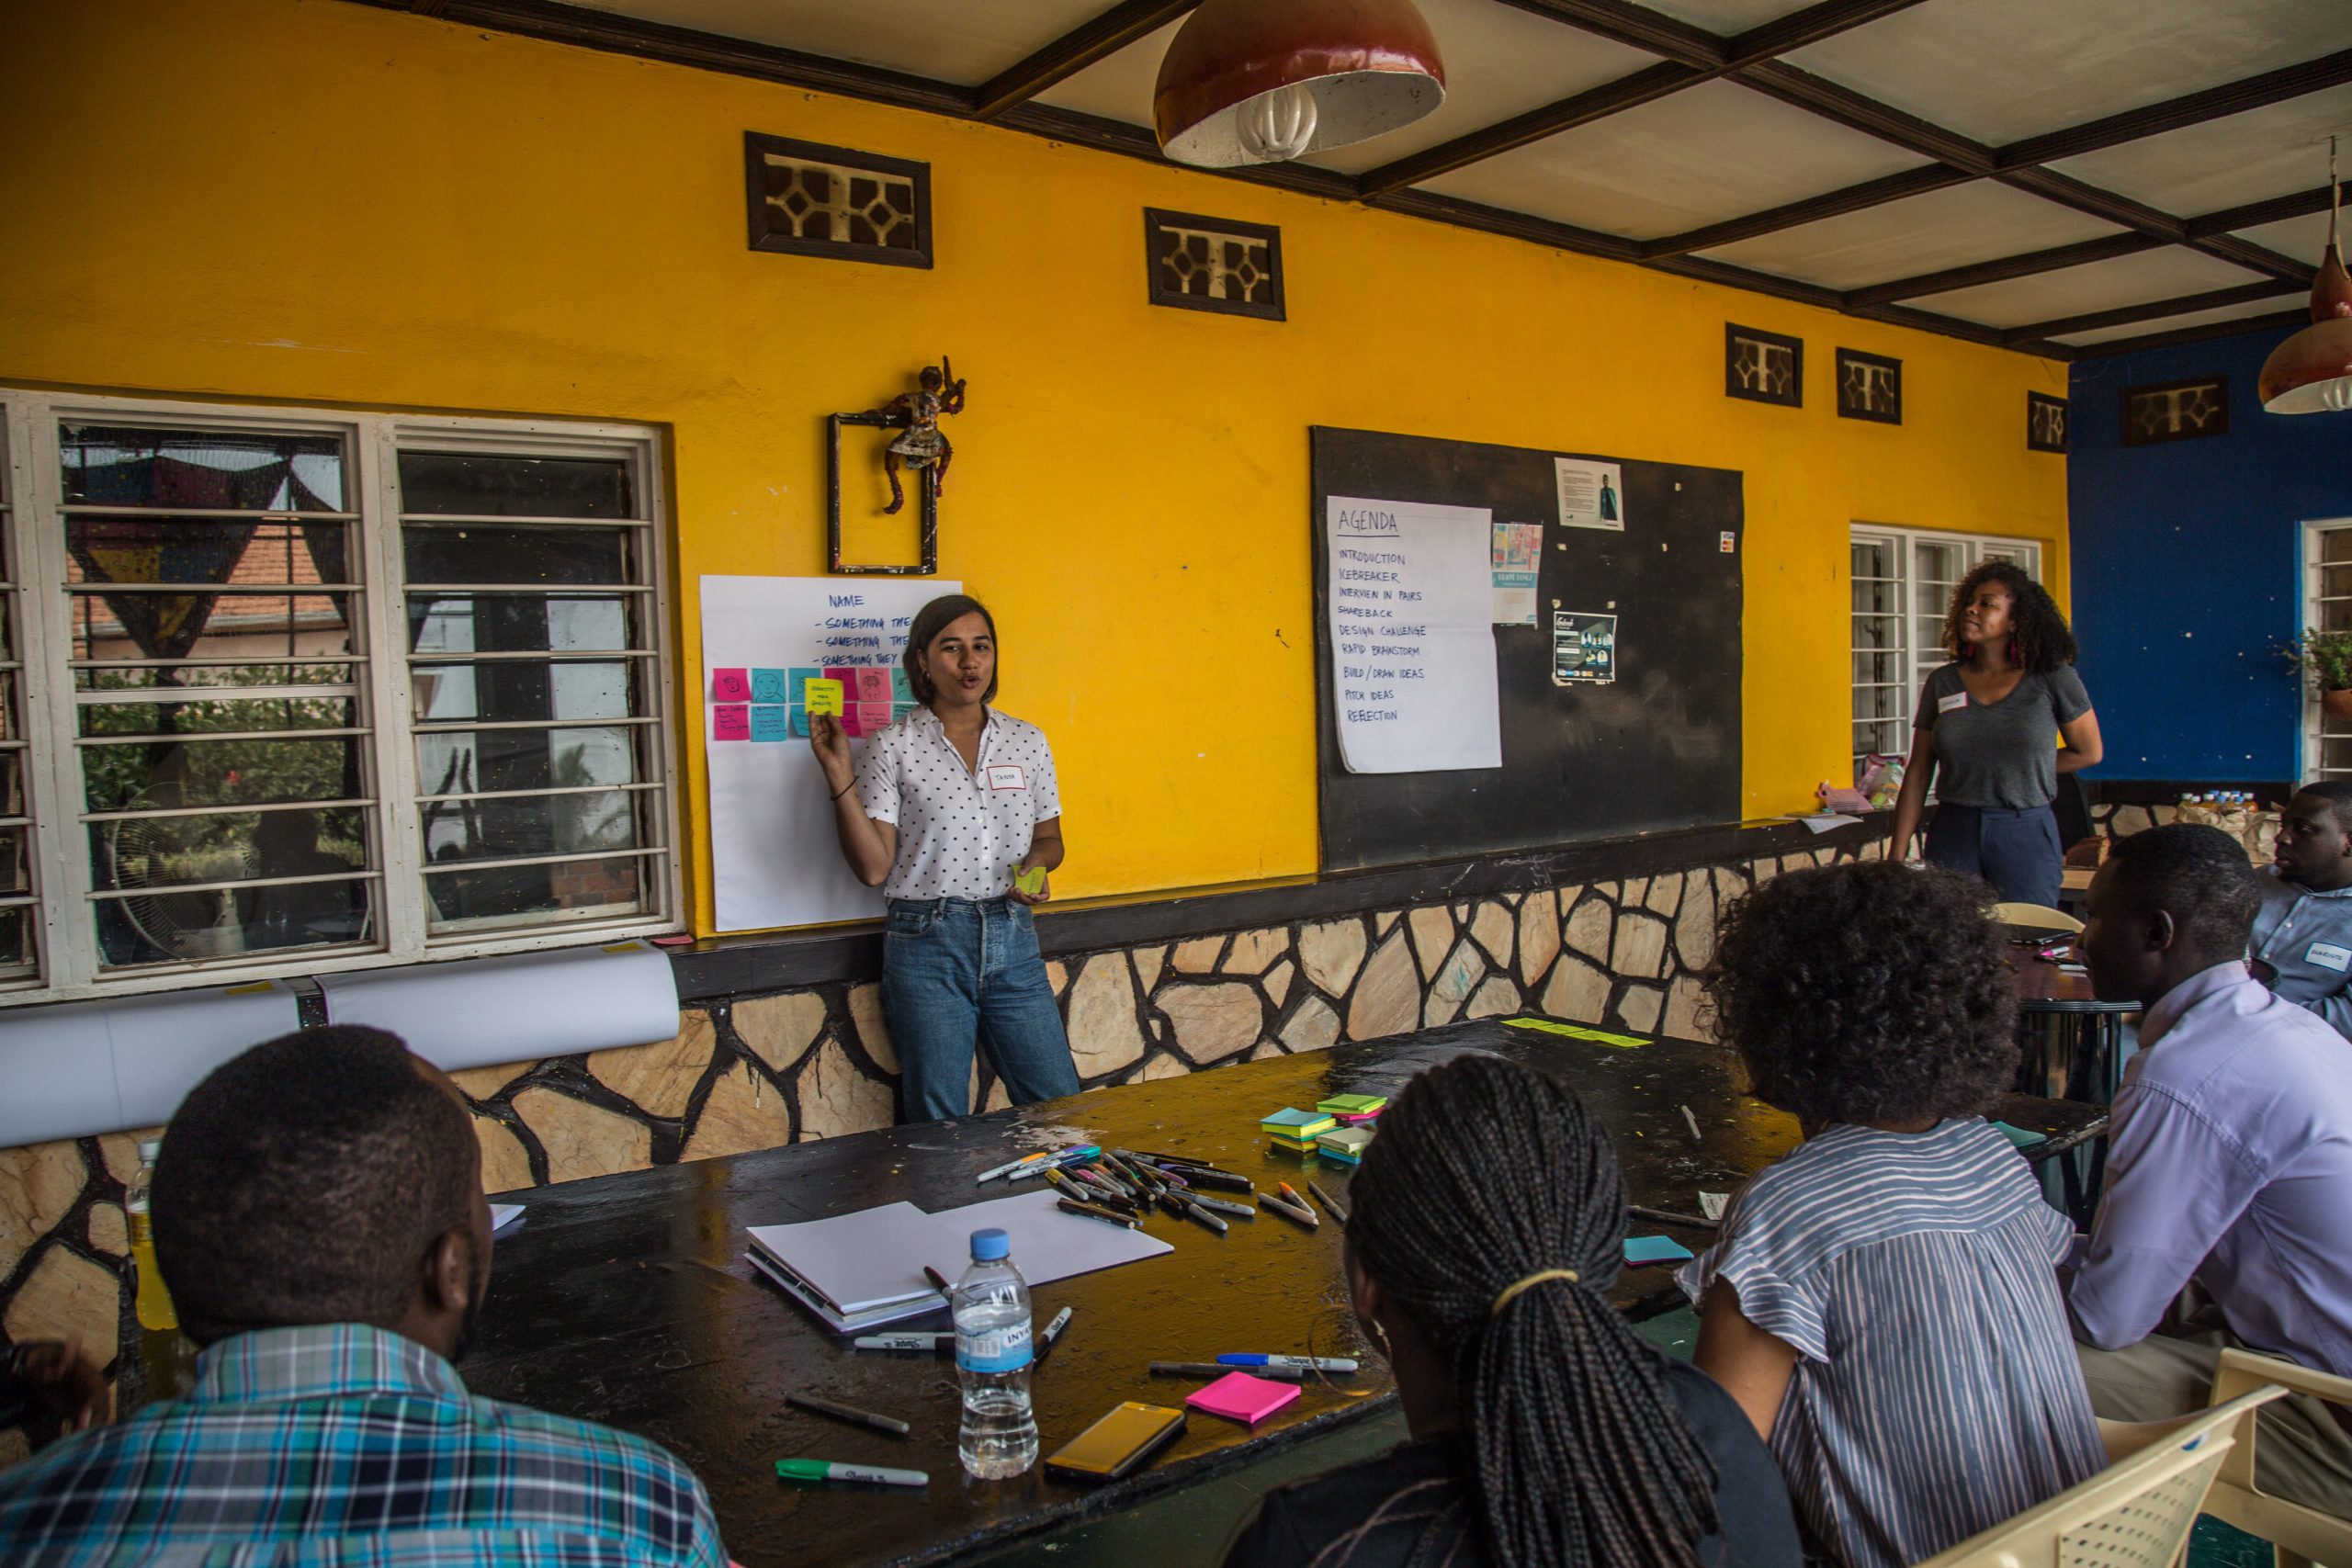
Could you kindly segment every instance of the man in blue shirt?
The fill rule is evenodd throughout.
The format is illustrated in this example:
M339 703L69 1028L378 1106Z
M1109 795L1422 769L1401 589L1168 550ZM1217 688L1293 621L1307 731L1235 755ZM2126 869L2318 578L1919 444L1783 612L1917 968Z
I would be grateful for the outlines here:
M191 1093L169 1125L153 1185L155 1251L185 1331L203 1348L189 1395L57 1444L0 1477L0 1562L33 1565L209 1561L215 1552L290 1564L609 1564L717 1568L726 1561L702 1485L658 1445L606 1427L469 1396L450 1363L463 1354L489 1278L492 1245L476 1138L455 1087L387 1032L339 1027L291 1035L258 1046L216 1070Z
M2140 1043L2116 1100L2104 1198L2068 1292L2084 1372L2098 1415L2125 1422L2165 1419L2204 1407L2221 1348L2244 1348L2339 1376L2352 1375L2352 1042L2251 978L2242 956L2260 894L2242 846L2210 826L2175 824L2121 840L2092 884L2081 948L2099 1000L2146 1002ZM2261 1489L2340 1515L2352 1514L2352 1435L2331 1405L2300 1394L2265 1407L2256 1450Z
M2342 1033L2352 1036L2352 782L2332 781L2308 786L2292 796L2283 813L2272 867L2261 878L2261 904L2253 925L2248 952L2254 974L2285 999L2317 1014Z

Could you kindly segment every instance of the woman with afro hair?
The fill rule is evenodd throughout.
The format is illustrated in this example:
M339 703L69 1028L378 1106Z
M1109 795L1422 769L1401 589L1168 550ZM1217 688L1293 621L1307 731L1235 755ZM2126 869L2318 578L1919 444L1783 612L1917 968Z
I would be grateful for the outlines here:
M1702 1312L1696 1361L1740 1404L1778 1460L1802 1524L1843 1568L1897 1568L1924 1560L2090 1477L2106 1462L2055 1273L2075 1237L2008 1139L1984 1113L2016 1073L2015 992L1982 885L1939 869L1860 862L1777 876L1726 910L1708 985L1721 1035L1742 1056L1755 1097L1796 1117L1806 1140L1734 1194L1717 1242L1677 1278Z
M1913 745L1894 813L1894 857L1907 859L1932 780L1939 801L1925 843L1928 862L1993 883L2002 898L2054 907L2060 893L2064 852L2053 810L2058 775L2098 763L2103 749L2089 695L2073 668L2077 642L2051 596L2013 563L1989 560L1974 569L1955 587L1942 637L1952 660L1928 676L1915 711Z

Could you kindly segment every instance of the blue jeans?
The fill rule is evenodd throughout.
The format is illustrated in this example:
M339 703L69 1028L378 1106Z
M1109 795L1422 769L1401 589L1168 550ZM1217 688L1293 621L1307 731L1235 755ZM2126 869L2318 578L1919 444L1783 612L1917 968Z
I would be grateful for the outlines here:
M1924 854L1929 863L1979 877L1994 885L2001 899L2055 908L2060 895L2064 855L2054 813L2049 807L2027 810L1979 808L1939 803L1928 832Z
M886 922L882 994L887 1025L901 1063L905 1121L921 1122L968 1115L974 1047L981 1044L1013 1103L1022 1104L1077 1093L1080 1086L1069 1043L1037 947L1032 916L1027 906L1003 897L981 902L958 899L891 900Z

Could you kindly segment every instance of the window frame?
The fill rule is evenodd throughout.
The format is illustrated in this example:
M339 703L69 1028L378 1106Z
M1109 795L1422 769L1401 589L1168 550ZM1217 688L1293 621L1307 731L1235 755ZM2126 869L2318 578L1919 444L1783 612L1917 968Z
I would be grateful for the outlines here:
M0 982L0 1005L109 997L586 945L684 930L679 750L674 716L673 570L662 433L646 425L591 421L411 415L302 407L50 393L0 386L0 424L8 471L0 515L17 577L6 580L15 603L33 891L40 908L38 975ZM106 969L98 949L79 757L58 426L78 421L170 428L336 435L345 444L353 558L362 572L354 600L363 758L374 803L368 822L377 844L378 932L368 947L310 947ZM401 449L465 450L512 457L617 458L629 466L642 544L644 610L637 639L647 646L643 714L630 720L651 733L643 778L662 798L644 817L659 838L652 852L636 852L648 912L430 936L406 627L408 597L397 457Z
M1849 734L1850 760L1859 761L1867 752L1850 749L1860 725L1895 723L1903 739L1894 755L1907 756L1911 747L1911 723L1918 690L1929 672L1942 661L1940 646L1924 647L1917 641L1920 612L1913 602L1917 576L1914 567L1916 548L1920 544L1954 546L1961 549L1962 575L1990 558L2015 559L2036 583L2043 581L2048 542L2035 537L1967 533L1855 520L1849 525L1846 578L1849 588ZM1897 682L1897 713L1882 718L1864 719L1851 715L1851 695L1864 687L1854 676L1853 659L1866 650L1853 640L1851 623L1862 614L1851 608L1852 546L1864 543L1890 546L1895 552L1894 581L1904 637L1896 654L1903 667Z
M2305 520L2300 529L2302 570L2299 630L2323 629L2325 625L2324 603L2347 597L2324 594L2324 572L2327 565L2344 566L2346 562L2327 562L2324 554L2324 539L2329 534L2352 532L2352 516ZM2301 711L2300 756L2301 763L2299 778L2309 781L2352 778L2352 768L2328 769L2325 763L2327 742L2333 740L2341 748L2352 748L2352 723L2337 720L2334 730L2308 676L2298 673Z

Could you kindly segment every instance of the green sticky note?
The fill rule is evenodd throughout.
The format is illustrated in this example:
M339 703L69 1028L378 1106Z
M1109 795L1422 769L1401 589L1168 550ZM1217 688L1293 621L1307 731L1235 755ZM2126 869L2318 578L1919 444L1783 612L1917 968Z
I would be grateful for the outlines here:
M1515 1018L1503 1021L1510 1026L1542 1031L1621 1048L1634 1048L1646 1043L1645 1039L1600 1031L1583 1026L1540 1019Z
M2017 1146L2022 1149L2048 1141L2047 1134L2018 1127L2002 1121L1996 1121L1991 1123L1995 1130L2001 1132Z
M1013 878L1013 886L1022 893L1034 897L1044 889L1047 874L1046 868L1041 865L1017 872Z

